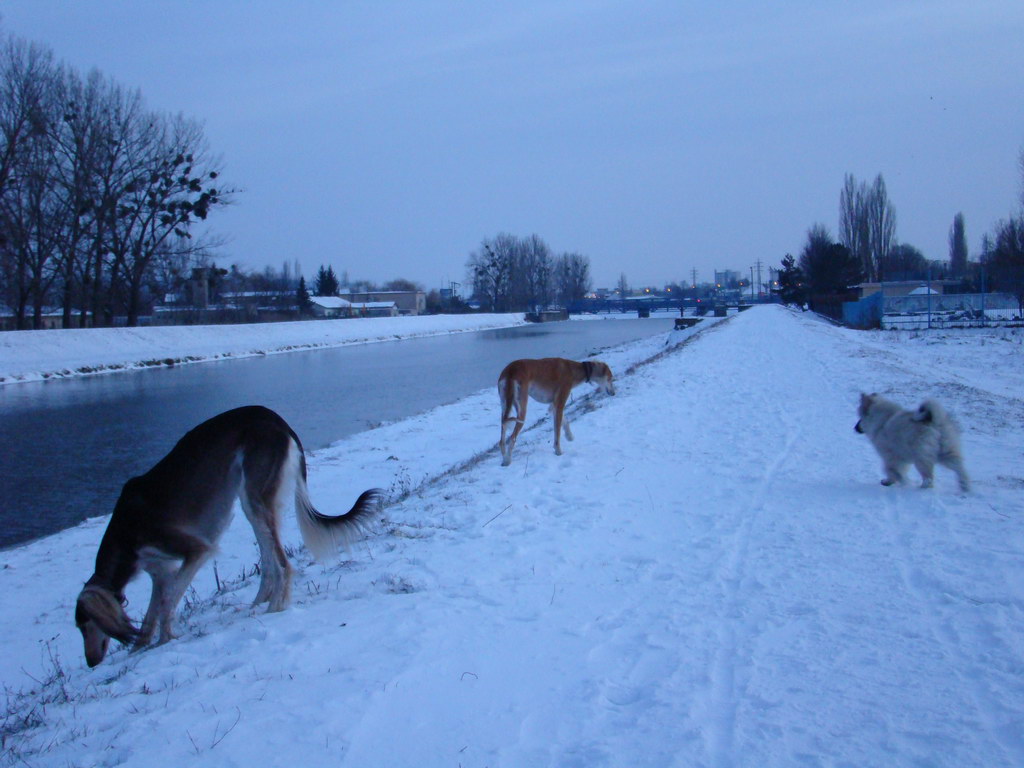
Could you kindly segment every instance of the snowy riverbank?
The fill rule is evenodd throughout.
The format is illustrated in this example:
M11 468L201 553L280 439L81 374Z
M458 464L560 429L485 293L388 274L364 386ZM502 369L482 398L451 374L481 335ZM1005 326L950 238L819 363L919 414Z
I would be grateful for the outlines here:
M162 365L172 365L210 360L269 354L513 326L525 323L523 313L507 313L352 319L233 325L84 329L0 332L0 384L97 373Z
M6 596L0 673L7 695L3 765L149 765L154 759L200 766L758 766L1019 766L1024 764L1024 470L1024 349L1020 332L905 334L853 332L769 305L687 332L672 332L607 353L619 390L614 399L578 390L571 409L576 440L554 457L545 409L534 402L511 467L502 468L496 451L498 404L492 389L410 419L355 435L309 457L311 496L326 513L342 511L367 486L389 487L394 498L376 532L339 563L311 564L290 514L283 529L297 569L293 606L279 615L253 611L255 544L243 516L237 514L215 563L201 571L185 607L180 640L136 655L117 649L95 670L85 668L72 616L75 595L89 573L106 517L6 553L0 558L0 591ZM959 417L974 491L961 495L951 474L939 468L935 490L881 487L879 460L864 437L853 432L857 394L877 390L908 406L934 395ZM142 615L149 585L142 579L129 590L129 613Z

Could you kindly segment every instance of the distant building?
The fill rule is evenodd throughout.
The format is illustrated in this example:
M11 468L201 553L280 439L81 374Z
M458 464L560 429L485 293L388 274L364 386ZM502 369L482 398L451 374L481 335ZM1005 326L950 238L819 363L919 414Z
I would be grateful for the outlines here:
M40 319L40 329L47 330L63 329L65 326L63 322L63 310L58 307L48 307L43 309ZM0 331L12 331L17 329L17 318L15 312L6 306L0 305ZM79 328L81 320L81 310L73 310L70 319L70 328ZM31 308L25 315L31 329L34 320Z
M351 316L358 317L391 317L398 316L400 312L394 301L375 301L373 302L353 302L350 308Z
M322 318L334 318L351 317L352 303L345 299L334 296L311 296L310 299L312 313L315 317Z
M933 280L929 282L922 280L889 281L881 282L867 282L856 285L860 298L866 298L881 291L885 298L925 293L930 285L933 294L957 293L961 288L963 282L959 280L943 280Z
M397 310L397 314L404 315L418 315L426 312L426 297L424 291L384 291L358 292L342 291L343 296L354 304L373 304L383 302L390 302L394 304Z
M740 273L734 270L714 270L714 280L716 288L729 288L733 289L740 285L743 279Z

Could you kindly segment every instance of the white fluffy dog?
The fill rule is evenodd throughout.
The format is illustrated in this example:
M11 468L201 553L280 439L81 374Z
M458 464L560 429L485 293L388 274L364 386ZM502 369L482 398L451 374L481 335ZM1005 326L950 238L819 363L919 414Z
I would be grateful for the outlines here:
M916 467L922 478L922 488L932 487L934 465L938 463L956 472L962 490L967 491L970 487L970 479L964 467L960 446L959 429L935 400L924 400L916 411L904 410L898 405L876 394L861 394L856 431L867 435L882 459L886 477L881 482L886 486L904 482L907 468L911 463Z

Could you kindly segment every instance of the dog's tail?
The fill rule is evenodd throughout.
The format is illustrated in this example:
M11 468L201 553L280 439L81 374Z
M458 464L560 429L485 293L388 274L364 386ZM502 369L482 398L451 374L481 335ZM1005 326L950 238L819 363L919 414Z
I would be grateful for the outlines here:
M315 508L310 499L306 481L306 465L301 444L294 443L289 459L295 470L294 496L296 516L304 543L315 559L321 560L334 556L343 545L347 549L356 536L366 531L370 523L380 511L384 492L379 488L368 489L361 494L348 512L336 516L324 515Z
M937 425L948 421L948 417L944 408L936 401L932 399L926 399L920 404L914 417L915 420L922 423L929 423Z
M938 462L951 469L957 473L962 491L970 490L970 479L964 467L960 442L960 431L956 422L936 400L928 399L921 403L914 417L918 422L930 424L937 430L940 440Z

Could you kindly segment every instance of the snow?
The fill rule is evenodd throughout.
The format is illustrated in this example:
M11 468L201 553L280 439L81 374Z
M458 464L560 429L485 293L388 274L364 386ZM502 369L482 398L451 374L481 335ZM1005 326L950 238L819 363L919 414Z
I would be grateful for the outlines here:
M523 313L368 318L232 325L142 327L138 328L81 329L0 332L0 384L106 372L157 365L169 365L330 347L513 326L525 323Z
M329 296L318 296L309 298L312 304L327 308L332 308L336 309L343 308L347 308L352 306L352 302L339 297ZM391 301L391 305L395 304Z
M5 631L0 676L8 693L4 764L51 765L556 766L1024 766L1024 479L1020 459L1024 444L1024 335L1013 329L931 333L854 332L774 305L611 350L603 358L617 374L615 398L578 390L569 410L576 438L554 457L546 409L533 402L510 468L499 466L497 395L491 388L458 402L348 438L309 457L311 496L324 512L339 513L367 486L385 486L393 496L376 531L340 562L311 564L291 518L283 527L297 570L293 606L278 615L253 611L255 544L242 514L226 533L215 566L202 570L182 612L180 639L138 654L117 649L95 670L86 669L72 615L75 598L92 565L105 518L2 554ZM882 488L880 463L867 440L853 431L858 392L875 390L909 407L932 395L958 417L974 491L961 495L952 474L938 468L935 489ZM141 615L149 587L141 578L129 591L129 613Z

